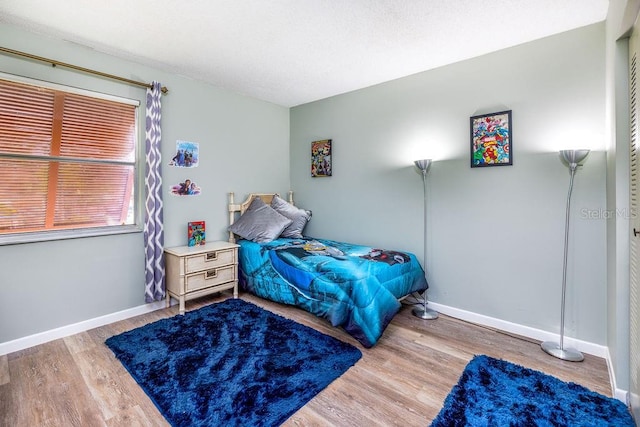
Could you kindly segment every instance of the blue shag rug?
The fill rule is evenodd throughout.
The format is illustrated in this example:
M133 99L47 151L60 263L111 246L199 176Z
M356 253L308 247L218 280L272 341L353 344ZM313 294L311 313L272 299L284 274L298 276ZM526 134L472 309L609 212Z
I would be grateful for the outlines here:
M635 424L627 407L621 402L594 392L574 383L567 383L549 375L504 361L482 355L473 357L463 372L457 385L455 385L445 400L443 408L430 426L434 427L457 426L599 426L633 427Z
M278 426L361 358L361 351L346 343L258 307L240 299L229 299L187 313L158 321L107 339L106 344L152 400L170 424L176 426Z

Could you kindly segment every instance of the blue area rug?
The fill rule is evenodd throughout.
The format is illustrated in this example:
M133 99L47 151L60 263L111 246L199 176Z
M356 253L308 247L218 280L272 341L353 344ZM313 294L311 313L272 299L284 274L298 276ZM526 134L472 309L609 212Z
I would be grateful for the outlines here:
M482 355L473 357L463 372L457 384L446 398L443 408L431 425L432 427L455 426L636 426L628 409L622 402L591 391L574 383L567 383L549 375L504 361Z
M185 314L161 320L107 339L106 344L152 400L171 425L179 426L278 426L318 393L360 359L362 354L357 348L305 326L279 316L240 299L230 299Z

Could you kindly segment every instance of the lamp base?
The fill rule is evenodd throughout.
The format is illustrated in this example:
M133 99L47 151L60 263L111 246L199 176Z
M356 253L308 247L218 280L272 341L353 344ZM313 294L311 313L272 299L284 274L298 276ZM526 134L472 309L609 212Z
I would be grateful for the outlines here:
M438 312L435 311L427 308L417 308L417 307L412 310L412 314L415 316L425 320L433 320L438 318Z
M550 355L563 360L574 362L579 362L584 360L583 354L577 350L573 349L567 348L562 349L558 343L546 341L548 342L542 342L541 347L543 351Z

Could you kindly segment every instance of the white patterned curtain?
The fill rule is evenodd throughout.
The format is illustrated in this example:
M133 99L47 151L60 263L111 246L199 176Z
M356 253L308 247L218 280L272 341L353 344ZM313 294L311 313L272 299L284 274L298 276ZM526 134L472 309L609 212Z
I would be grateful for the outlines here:
M165 295L165 269L163 253L164 238L163 225L163 210L160 145L161 141L161 84L154 81L151 88L147 89L146 98L146 131L145 142L146 150L145 187L146 192L144 233L145 245L145 274L146 278L145 293L145 302L151 302L163 299Z

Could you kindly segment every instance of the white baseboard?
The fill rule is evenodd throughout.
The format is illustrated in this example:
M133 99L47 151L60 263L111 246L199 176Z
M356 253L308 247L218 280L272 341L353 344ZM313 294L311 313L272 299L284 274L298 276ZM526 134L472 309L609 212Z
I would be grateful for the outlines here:
M21 338L11 341L0 343L0 356L25 349L30 347L68 336L136 316L144 314L160 309L165 308L166 302L163 300L128 309L69 325Z
M165 300L146 304L117 312L69 325L6 342L0 344L0 356L21 350L108 324L151 312L165 307ZM501 330L507 332L541 341L559 341L559 335L521 325L463 310L429 301L429 307L443 314L462 320ZM566 344L585 353L604 358L607 362L614 397L626 403L628 391L616 388L615 378L608 347L588 342L565 337Z
M559 341L559 335L545 331L525 326L463 310L435 303L430 301L428 306L439 312L462 320L498 329L507 332L533 339L541 341ZM579 340L564 336L564 342L567 347L572 347L582 352L603 358L607 357L608 351L608 347L593 343Z
M432 302L430 300L429 307L441 313L461 320L493 328L540 341L559 341L559 335L545 331L525 326L463 310ZM617 388L613 366L608 347L568 337L564 337L564 341L568 347L572 347L584 353L590 354L605 359L607 364L611 384L611 388L613 397L627 404L627 391Z
M6 342L0 344L0 355L7 354L77 333L118 321L154 311L165 307L165 301L153 302L117 312L69 325ZM429 302L429 306L439 312L463 320L494 328L541 341L559 340L559 335L483 315L432 302ZM566 344L580 351L610 360L607 347L583 341L565 337Z
M607 354L606 358L611 386L613 397L619 400L628 405L629 404L628 397L629 399L629 394L627 390L621 389L617 387L616 377L610 353L607 348Z

